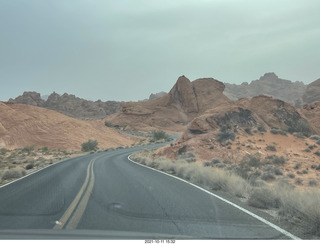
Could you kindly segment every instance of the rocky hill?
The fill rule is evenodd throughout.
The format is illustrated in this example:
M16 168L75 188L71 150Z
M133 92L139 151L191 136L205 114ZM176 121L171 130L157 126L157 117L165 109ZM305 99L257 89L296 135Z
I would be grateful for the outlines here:
M303 102L307 104L311 104L315 102L320 101L320 79L317 80L309 84L306 89L304 94L303 95Z
M95 102L76 97L76 96L65 93L62 96L54 92L48 96L47 100L42 99L40 94L36 92L25 92L20 96L14 99L10 99L9 102L31 105L45 108L54 110L63 114L76 118L103 118L111 114L115 113L119 110L121 106L121 102L110 101L104 102L100 100L96 101Z
M251 98L255 96L262 95L273 96L271 97L276 98L292 104L300 108L303 104L302 97L307 87L303 82L292 82L288 80L280 79L276 74L272 73L267 73L258 79L253 81L249 84L245 82L240 85L225 83L226 89L225 87L224 94L232 100L236 100L242 98Z
M47 147L51 149L74 150L80 150L82 143L90 140L97 140L100 148L106 148L130 145L135 142L132 137L126 136L106 127L102 120L98 120L86 121L73 118L67 116L52 110L29 105L22 104L6 103L0 102L0 148L4 147L9 149L20 148L27 146L33 146L36 148L43 147Z
M161 129L173 132L182 132L186 124L194 118L210 108L221 104L230 102L230 100L222 93L224 89L224 84L212 78L208 78L198 79L192 82L184 76L181 76L168 94L154 100L141 102L135 102L123 103L121 110L117 113L112 115L107 118L108 123L124 128L127 130L135 130L150 131L156 129Z

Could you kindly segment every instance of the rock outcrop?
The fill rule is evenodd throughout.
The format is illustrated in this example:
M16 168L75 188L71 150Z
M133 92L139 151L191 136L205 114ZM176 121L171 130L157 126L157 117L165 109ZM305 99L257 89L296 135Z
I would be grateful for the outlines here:
M302 98L307 86L302 82L292 82L288 80L280 79L276 74L272 73L267 73L258 79L253 81L249 84L245 82L240 85L225 83L226 89L225 87L224 94L232 100L236 100L242 98L251 98L255 96L262 95L272 96L274 98L279 99L292 104L297 107L301 107L303 105Z
M180 76L177 81L169 93L157 99L150 101L124 103L120 111L117 113L107 118L108 122L112 124L118 125L124 128L129 129L148 131L152 130L156 128L180 133L191 120L205 111L210 108L221 104L231 102L223 93L224 86L223 83L211 78L205 78L196 80L192 82L184 76Z
M76 96L65 93L62 96L54 92L48 96L47 100L42 99L39 93L35 92L24 92L23 95L18 97L14 99L10 99L9 102L31 105L45 108L54 110L61 113L71 117L78 118L104 118L109 115L115 113L120 110L121 104L120 102L111 101L103 102L99 100L95 102L76 97Z
M317 80L313 82L308 85L304 94L303 95L303 102L307 104L311 104L315 102L320 101L320 79Z

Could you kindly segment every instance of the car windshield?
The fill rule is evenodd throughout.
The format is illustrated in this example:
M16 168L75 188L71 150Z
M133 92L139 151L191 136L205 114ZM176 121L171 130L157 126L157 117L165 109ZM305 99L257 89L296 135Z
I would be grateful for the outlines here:
M263 0L257 1L223 0L103 0L0 0L0 239L77 239L98 239L143 240L147 243L168 244L181 240L320 239L320 86L319 59L320 55L319 0Z

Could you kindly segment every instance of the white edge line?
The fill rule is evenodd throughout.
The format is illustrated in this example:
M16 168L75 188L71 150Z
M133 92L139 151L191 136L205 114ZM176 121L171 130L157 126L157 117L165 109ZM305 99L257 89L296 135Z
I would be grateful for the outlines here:
M188 184L213 196L225 202L242 211L268 225L278 231L290 238L294 240L301 240L300 238L283 229L276 225L257 215L253 213L248 210L241 207L217 195L194 184L189 182L185 180L175 176L159 170L152 168L142 164L133 161L130 157L132 154L128 156L128 160L140 166L150 169L174 178Z
M35 171L22 177L9 182L1 186L0 187L1 188L3 188L11 184L23 179L24 178L28 177L40 171L57 164L67 161L67 160L79 157L81 156L78 156L76 157L64 159L55 163L50 164L42 168L38 169ZM87 156L85 155L80 155L83 156Z

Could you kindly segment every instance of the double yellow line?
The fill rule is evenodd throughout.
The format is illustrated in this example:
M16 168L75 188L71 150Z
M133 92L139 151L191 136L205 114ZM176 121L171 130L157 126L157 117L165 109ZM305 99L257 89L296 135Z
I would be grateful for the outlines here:
M93 158L90 162L87 169L87 173L85 181L81 188L79 192L59 221L56 221L56 225L52 228L55 229L61 229L65 227L65 229L76 229L85 210L93 188L95 179L93 169L94 163L97 158Z

